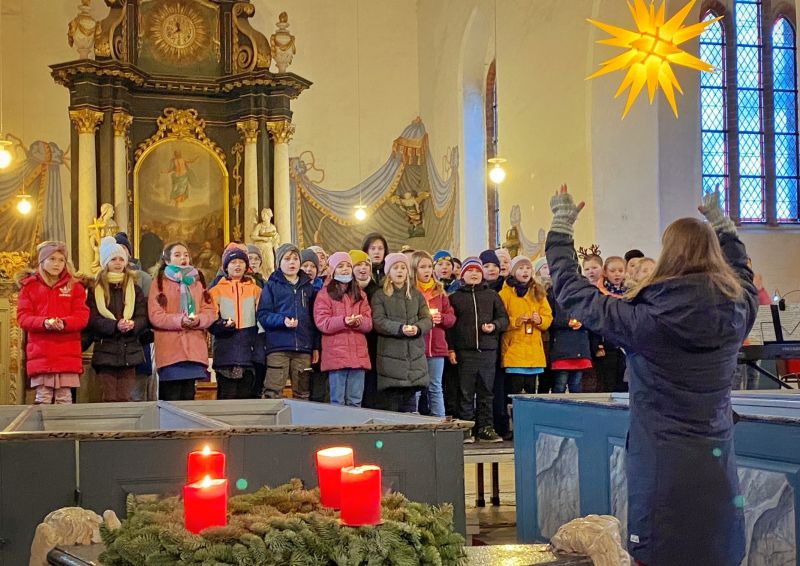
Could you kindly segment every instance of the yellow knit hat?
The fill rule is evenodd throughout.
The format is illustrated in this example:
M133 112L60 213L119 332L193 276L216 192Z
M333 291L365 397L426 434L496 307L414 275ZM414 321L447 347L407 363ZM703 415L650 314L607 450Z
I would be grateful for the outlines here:
M347 253L349 253L351 259L354 266L359 263L365 262L369 262L368 254L361 250L351 250Z

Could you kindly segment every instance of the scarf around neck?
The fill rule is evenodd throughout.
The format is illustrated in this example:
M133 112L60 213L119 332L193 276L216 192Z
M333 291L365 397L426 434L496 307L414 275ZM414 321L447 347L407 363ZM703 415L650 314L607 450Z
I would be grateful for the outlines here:
M604 285L607 291L612 295L619 296L623 296L628 291L627 287L623 284L619 286L612 284L609 280L604 280Z
M526 294L530 290L530 286L529 282L524 283L519 281L514 276L508 276L507 282L510 286L514 288L516 293L518 297L524 297Z
M132 277L129 277L124 290L124 306L122 316L122 320L132 320L135 304L135 286ZM103 286L99 282L95 285L94 292L95 302L98 311L104 318L117 321L117 317L109 310ZM125 273L108 273L106 276L109 284L119 284L123 282L125 278Z
M432 277L427 283L417 280L417 286L420 291L424 293L428 292L428 293L432 291L436 285L436 280Z
M198 270L192 266L188 266L182 267L173 265L169 265L165 267L164 273L169 280L179 284L180 288L181 311L187 315L191 315L196 313L196 308L194 299L191 293L190 287L194 284L198 277Z

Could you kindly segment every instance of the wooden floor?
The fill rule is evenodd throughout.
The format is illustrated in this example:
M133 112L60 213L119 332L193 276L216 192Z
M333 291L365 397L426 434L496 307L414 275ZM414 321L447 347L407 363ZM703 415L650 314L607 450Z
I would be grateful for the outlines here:
M483 469L486 507L476 507L477 486L476 477L476 464L465 463L465 497L467 521L468 525L478 525L479 532L473 538L473 544L513 544L517 543L516 530L516 518L514 466L513 462L499 462L499 470L500 506L492 506L490 502L491 492L491 464L484 464ZM494 444L480 443L465 446L465 456L469 457L469 453L481 450L503 450L514 447L512 441Z

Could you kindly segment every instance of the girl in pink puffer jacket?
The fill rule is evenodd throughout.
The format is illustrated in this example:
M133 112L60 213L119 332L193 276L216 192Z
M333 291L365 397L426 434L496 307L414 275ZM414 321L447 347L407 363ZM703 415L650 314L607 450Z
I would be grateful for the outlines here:
M337 252L329 257L329 281L318 294L314 306L314 316L315 322L322 335L321 371L329 371L330 400L332 404L345 405L360 407L363 394L365 370L372 368L367 347L366 334L372 330L372 314L368 299L353 277L352 264L349 254L345 252Z

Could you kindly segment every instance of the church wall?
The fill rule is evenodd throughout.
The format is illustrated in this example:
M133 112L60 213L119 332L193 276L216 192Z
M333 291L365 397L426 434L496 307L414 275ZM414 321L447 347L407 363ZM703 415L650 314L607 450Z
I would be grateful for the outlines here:
M293 0L289 3L270 0L253 0L257 11L251 21L254 27L268 35L272 33L279 11L287 10L298 51L289 70L315 82L293 104L296 132L289 149L292 157L309 150L314 152L317 166L325 170L324 186L331 189L352 187L380 167L389 156L392 142L419 113L419 95L417 65L417 21L415 0L359 0L332 1L328 0Z

